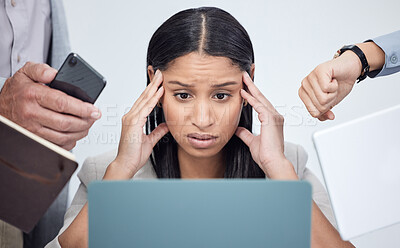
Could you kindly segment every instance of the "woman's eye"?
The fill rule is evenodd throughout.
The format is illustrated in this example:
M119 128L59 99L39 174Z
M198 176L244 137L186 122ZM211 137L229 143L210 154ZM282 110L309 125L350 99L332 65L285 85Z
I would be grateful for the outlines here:
M224 93L218 93L214 95L216 96L215 97L219 100L224 100L229 96L231 95Z
M179 99L184 100L188 99L189 98L189 94L187 93L177 93L173 96L177 96Z

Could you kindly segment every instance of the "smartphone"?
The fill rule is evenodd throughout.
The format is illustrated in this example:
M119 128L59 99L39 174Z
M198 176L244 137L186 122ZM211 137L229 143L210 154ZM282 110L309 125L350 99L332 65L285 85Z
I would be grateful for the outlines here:
M57 74L55 78L49 85L49 87L60 90L71 96L72 96L86 102L94 103L104 88L106 84L105 78L81 58L78 54L74 53L70 53L62 65Z

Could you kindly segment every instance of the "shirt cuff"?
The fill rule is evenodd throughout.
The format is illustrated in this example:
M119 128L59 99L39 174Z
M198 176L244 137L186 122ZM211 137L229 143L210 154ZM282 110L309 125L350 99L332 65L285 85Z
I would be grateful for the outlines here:
M373 71L369 73L369 77L382 76L389 75L400 71L400 30L395 32L388 34L372 39L373 42L377 45L384 51L385 55L385 63L382 69Z
M8 78L4 78L0 77L0 92L4 84L7 79Z

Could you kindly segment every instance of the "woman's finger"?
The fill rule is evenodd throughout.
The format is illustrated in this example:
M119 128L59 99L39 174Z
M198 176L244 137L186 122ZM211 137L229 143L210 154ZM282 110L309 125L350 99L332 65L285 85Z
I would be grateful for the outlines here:
M263 109L268 110L268 108L257 99L247 92L245 90L241 89L240 91L243 98L248 101L248 102L258 114L259 114L263 113Z
M276 110L275 109L271 103L268 100L261 92L256 86L252 80L247 72L243 72L243 81L246 85L249 90L250 94L254 97L269 109L272 111Z
M147 119L148 115L152 112L157 103L160 99L164 93L164 88L162 85L155 93L153 97L149 99L148 100L141 109L139 113L139 119L143 121L143 126Z
M272 120L271 124L272 123L276 123L276 124L280 123L281 119L283 120L281 115L274 109L272 111L267 107L247 92L242 89L241 88L242 97L248 101L248 102L258 114L258 118L262 125L264 125L268 124Z
M235 133L236 137L237 136L249 147L253 140L255 136L247 129L243 127L238 127Z
M161 84L163 80L162 74L161 71L157 70L153 79L149 85L146 88L138 99L134 104L129 112L134 112L132 113L139 112L145 103L148 102L148 99L154 96L154 95L158 89Z
M153 147L154 147L161 138L169 132L168 125L167 127L166 123L162 123L158 125L148 136L150 140L152 148Z

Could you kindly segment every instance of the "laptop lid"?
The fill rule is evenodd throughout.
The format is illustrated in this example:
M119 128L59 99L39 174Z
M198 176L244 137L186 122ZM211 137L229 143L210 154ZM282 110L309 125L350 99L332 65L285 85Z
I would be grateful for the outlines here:
M345 241L361 235L396 223L400 221L400 165L398 161L398 155L400 151L400 105L318 132L313 135L313 140L318 156L326 185L341 236Z
M310 247L311 209L311 185L306 182L297 181L241 180L159 180L117 181L94 182L89 185L89 247L172 247L176 248L185 247L223 247L238 248L248 247L301 248Z

